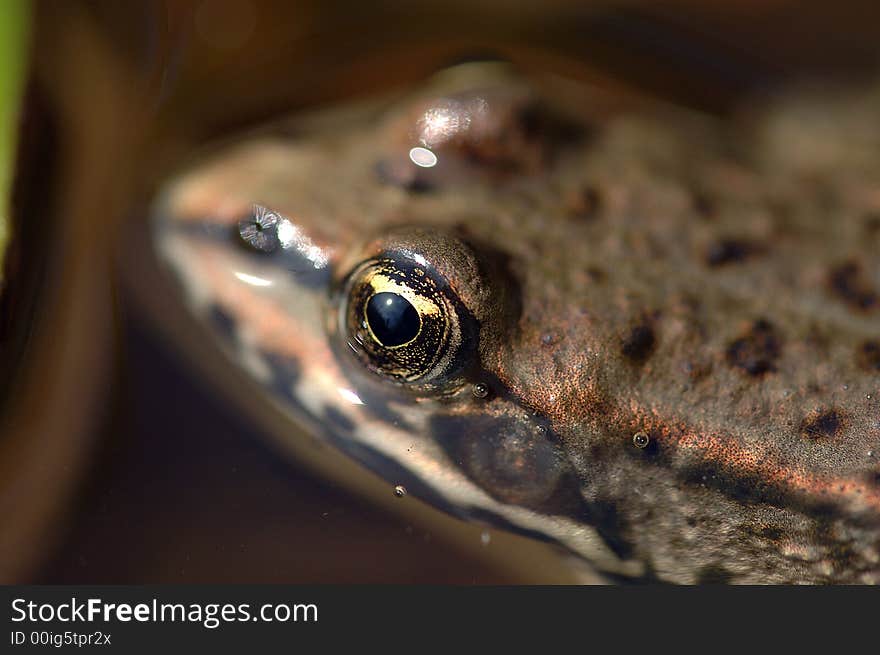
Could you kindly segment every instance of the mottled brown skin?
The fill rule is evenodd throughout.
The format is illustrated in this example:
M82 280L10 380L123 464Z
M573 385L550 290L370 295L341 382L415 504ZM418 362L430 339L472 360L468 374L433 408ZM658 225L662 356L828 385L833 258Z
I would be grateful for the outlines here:
M489 400L449 409L454 416L501 417L523 412L539 421L555 445L545 458L560 458L589 519L621 560L641 562L643 578L677 582L880 583L880 234L872 222L880 210L880 148L864 148L879 137L880 92L862 88L827 106L807 93L756 102L740 120L723 123L666 107L597 118L584 106L553 97L518 113L502 102L498 134L482 126L476 142L465 134L435 149L441 162L434 170L407 170L399 150L413 119L405 107L379 123L299 145L298 182L284 178L285 156L248 151L215 168L181 205L183 216L203 220L212 194L247 166L249 182L236 181L240 206L258 196L296 220L316 242L348 259L367 239L400 225L417 225L456 235L494 257L490 284L507 289L507 300L492 309L480 337L479 368L493 392ZM532 498L527 484L486 475L490 496L547 512L571 512L556 485ZM485 288L472 281L458 284L454 270L446 276L479 315L486 314ZM551 464L531 462L518 437L508 449L524 476ZM490 455L478 448L459 457L464 466L482 467ZM395 175L374 175L376 163L393 159ZM515 140L508 137L515 117L522 119ZM492 104L492 90L474 91ZM499 148L493 138L520 149ZM411 182L427 175L418 189Z

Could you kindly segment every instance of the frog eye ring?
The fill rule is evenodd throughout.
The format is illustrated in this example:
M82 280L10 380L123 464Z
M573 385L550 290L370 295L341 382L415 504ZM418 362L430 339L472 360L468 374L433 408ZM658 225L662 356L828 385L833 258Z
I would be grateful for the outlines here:
M339 315L340 331L347 340L349 348L366 368L382 377L399 383L435 386L444 386L460 372L466 359L464 351L472 345L461 331L463 312L459 301L445 279L429 267L424 257L410 258L404 253L386 252L355 267L344 282Z

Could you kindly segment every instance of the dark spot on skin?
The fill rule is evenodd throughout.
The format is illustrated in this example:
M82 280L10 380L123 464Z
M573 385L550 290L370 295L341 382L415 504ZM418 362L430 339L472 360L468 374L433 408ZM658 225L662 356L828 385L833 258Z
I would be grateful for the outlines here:
M236 336L236 324L234 319L224 308L219 305L213 304L208 311L208 322L221 336L234 343Z
M272 387L276 392L286 398L290 398L295 400L293 389L299 378L300 374L300 369L299 364L295 358L272 353L262 352L265 360L268 364L273 374Z
M813 439L817 439L831 437L835 436L840 430L843 423L843 419L839 412L833 409L822 411L805 419L801 425L801 432L806 436Z
M867 476L867 483L872 486L880 488L880 471L870 471Z
M622 354L627 358L636 363L643 363L651 354L654 348L656 341L655 334L653 328L649 322L646 321L632 327L622 340L621 349Z
M880 372L880 341L876 340L873 340L862 343L857 352L857 362L860 367L871 372Z
M733 578L732 574L719 564L705 566L698 572L697 579L697 584L720 585L729 584Z
M707 192L698 190L693 192L692 197L692 205L695 212L701 217L705 219L710 219L715 217L717 213L717 207L715 201Z
M566 206L569 215L573 218L583 220L592 220L598 217L602 206L601 196L599 192L595 187L587 185L570 194Z
M774 542L778 542L783 536L783 531L775 527L768 526L764 527L760 530L760 536L769 541Z
M828 283L831 290L837 297L855 309L861 311L869 311L875 309L880 303L880 299L863 274L861 265L857 262L849 261L834 268L829 272Z
M324 418L329 424L345 433L352 433L356 427L354 422L333 406L327 405L324 409Z
M719 267L727 264L740 263L757 253L758 249L756 245L750 242L739 239L726 238L713 243L707 250L705 258L706 264L711 267Z
M398 187L413 193L426 193L434 190L434 185L427 181L424 176L419 174L421 169L412 165L409 160L402 158L394 158L384 159L378 162L375 167L376 175L383 184Z
M601 284L606 281L607 275L605 271L597 267L589 267L587 270L587 274L593 282Z
M872 237L880 235L880 212L872 212L865 217L864 222L865 230L868 236Z
M742 370L752 377L759 377L776 370L775 363L781 353L781 339L772 324L765 320L756 320L746 334L735 340L728 347L726 353L727 361L731 366Z

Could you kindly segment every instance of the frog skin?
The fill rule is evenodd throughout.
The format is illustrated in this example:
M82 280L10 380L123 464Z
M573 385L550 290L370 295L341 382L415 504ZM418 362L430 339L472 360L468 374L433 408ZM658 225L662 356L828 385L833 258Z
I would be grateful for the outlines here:
M152 223L156 252L179 284L180 298L242 372L299 424L397 486L449 513L558 543L611 579L679 583L877 583L880 579L880 191L880 85L820 95L797 91L753 103L734 118L716 118L661 104L608 110L589 87L527 79L498 64L471 64L442 72L415 94L306 115L226 144L170 180L155 200ZM384 325L399 337L382 337L373 295L403 308Z

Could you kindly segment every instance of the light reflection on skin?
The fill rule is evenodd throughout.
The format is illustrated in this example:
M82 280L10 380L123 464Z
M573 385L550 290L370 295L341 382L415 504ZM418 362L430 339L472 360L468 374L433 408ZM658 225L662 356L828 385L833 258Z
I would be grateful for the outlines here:
M272 285L272 281L267 279L237 271L234 274L236 278L250 285L260 287L267 287Z
M409 152L409 157L412 162L417 165L424 168L429 168L434 166L437 164L438 160L437 156L429 149L421 147L414 147Z
M327 253L322 249L316 245L303 233L299 227L295 225L288 219L283 218L279 221L276 233L282 248L287 249L294 248L304 257L309 260L316 269L327 267L329 260Z
M459 133L467 130L470 124L470 114L460 102L452 100L443 100L427 110L417 124L419 142L424 146L430 148L436 147L451 139Z
M341 397L350 403L354 405L363 405L365 404L357 394L353 391L349 389L342 387L338 387L338 391Z
M481 97L475 97L464 103L456 100L446 99L438 100L434 105L427 109L417 121L416 136L419 143L426 148L435 150L439 147L474 128L479 129L481 120L489 109L487 101Z

